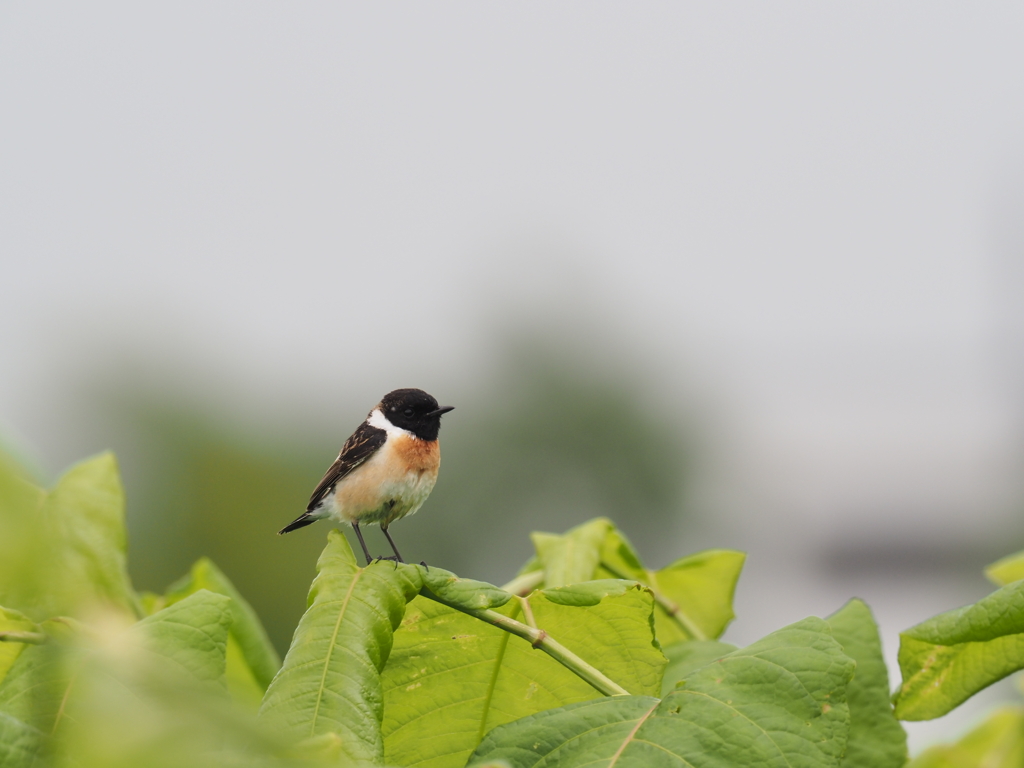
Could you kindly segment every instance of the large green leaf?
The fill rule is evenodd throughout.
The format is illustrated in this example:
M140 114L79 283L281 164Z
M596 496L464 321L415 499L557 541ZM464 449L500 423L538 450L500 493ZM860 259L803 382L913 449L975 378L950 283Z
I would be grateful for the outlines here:
M986 567L985 574L991 581L999 586L1004 586L1014 581L1024 579L1024 550L1006 557Z
M401 621L408 602L420 591L422 581L416 566L400 566L384 561L360 569L345 537L338 531L329 532L328 543L317 564L318 572L309 594L309 606L299 624L281 669L270 685L260 711L260 720L296 740L334 732L341 738L341 754L351 762L380 764L384 752L381 728L383 709L380 674L391 652L393 631Z
M142 638L142 647L164 660L163 665L181 672L183 677L208 685L217 690L224 690L228 636L233 616L231 598L203 589L138 622L130 631Z
M736 584L745 561L745 553L729 550L709 550L685 557L658 571L644 568L634 549L622 533L606 518L597 518L561 534L531 534L537 553L536 562L523 569L523 574L536 567L544 570L543 586L558 586L595 579L618 578L638 581L652 588L657 604L655 615L657 637L663 646L685 640L708 640L720 637L734 616L732 605Z
M855 675L847 690L851 719L851 727L846 754L841 763L842 768L901 768L907 760L906 734L894 715L891 702L887 668L884 660L877 626L867 605L860 600L854 599L828 618L834 637L842 646L845 654L853 658L857 665Z
M744 766L771 768L837 768L846 746L850 717L844 694L856 666L832 637L828 623L812 617L778 631L749 646L697 670L662 701L649 697L615 697L580 703L540 713L492 730L472 756L476 761L504 759L514 768L572 768L601 765L623 768L738 768Z
M230 581L209 559L204 557L197 561L187 575L171 586L163 599L154 601L159 604L173 604L202 589L227 596L231 599L232 622L227 647L227 683L233 699L254 710L258 709L268 685L281 666L280 659L255 612Z
M1015 581L974 604L936 616L902 633L898 657L903 679L895 699L895 715L904 720L927 720L944 715L974 694L1011 673L1024 667L1024 581Z
M1014 706L997 710L983 723L954 744L931 747L907 764L906 768L1020 768L1024 763L1024 707Z
M597 690L523 639L432 601L417 597L409 607L383 675L385 700L384 719L385 753L388 763L402 766L461 767L483 736L497 725L550 708L602 696ZM665 660L654 640L651 621L653 601L648 590L629 582L611 580L542 591L497 608L501 613L537 626L623 687L635 694L657 694Z
M225 647L231 619L229 599L204 590L139 622L124 631L120 645L110 643L115 649L122 646L124 654L143 655L146 664L167 680L201 684L214 693L224 690ZM0 686L0 710L48 734L57 732L66 718L75 711L77 683L94 659L96 644L95 633L70 620L57 619L43 622L40 626L51 639L46 644L26 646Z
M5 768L30 768L35 764L37 756L41 750L44 742L44 735L39 731L31 726L0 711L0 767Z
M113 607L133 616L136 612L135 597L126 571L126 538L124 524L124 495L116 462L112 454L106 453L72 467L49 494L34 494L9 478L3 484L20 514L28 512L31 528L17 530L22 545L33 559L22 563L23 570L12 579L9 575L0 585L0 603L19 609L38 620L57 615L79 615L101 607ZM26 509L32 496L42 500L34 509Z
M684 679L696 670L737 650L736 646L730 644L712 640L706 641L681 641L664 648L664 653L668 661L663 677L661 689L661 696L666 695L675 689L677 683Z

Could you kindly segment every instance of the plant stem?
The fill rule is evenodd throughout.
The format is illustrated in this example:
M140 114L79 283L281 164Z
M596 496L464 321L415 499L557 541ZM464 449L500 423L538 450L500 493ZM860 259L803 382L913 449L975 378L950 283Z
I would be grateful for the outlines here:
M545 573L541 569L518 576L500 588L517 596L526 596L543 582Z
M519 601L527 625L532 628L538 629L535 618L534 618L531 605L528 598L519 596L515 598Z
M7 642L33 644L43 644L47 641L47 637L44 633L11 631L0 632L0 642Z
M708 636L684 613L679 605L660 592L657 586L657 577L655 572L645 568L647 579L643 583L651 592L655 601L683 631L687 633L694 640L709 640ZM633 581L636 579L622 573L606 562L602 561L600 565L618 578Z
M473 609L449 602L434 594L425 587L421 592L422 596L445 605L526 640L535 648L541 650L602 693L609 696L622 695L629 695L629 692L556 641L544 629L535 628L490 609Z

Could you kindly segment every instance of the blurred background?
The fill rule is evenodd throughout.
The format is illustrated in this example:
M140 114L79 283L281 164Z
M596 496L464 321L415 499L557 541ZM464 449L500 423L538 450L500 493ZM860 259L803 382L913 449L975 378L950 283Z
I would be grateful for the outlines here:
M654 568L706 546L750 551L727 641L742 644L809 614L826 615L857 594L876 610L894 678L899 630L987 594L982 565L1024 545L1024 8L1010 4L950 7L926 3L592 3L440 4L100 3L51 5L4 2L0 17L0 441L50 484L69 463L108 447L118 452L128 489L131 572L138 588L160 590L208 553L253 603L282 650L301 612L327 523L280 538L273 534L298 514L347 435L387 390L416 385L457 409L444 419L441 480L421 513L391 529L406 555L500 584L530 555L529 530L559 531L600 514L614 518ZM1004 682L940 721L908 725L913 749L962 731L1013 688ZM371 549L387 545L373 529Z

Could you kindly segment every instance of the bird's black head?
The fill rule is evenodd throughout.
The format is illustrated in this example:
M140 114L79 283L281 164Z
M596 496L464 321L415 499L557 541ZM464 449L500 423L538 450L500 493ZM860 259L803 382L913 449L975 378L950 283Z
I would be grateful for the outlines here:
M410 431L420 439L432 441L437 439L440 426L440 419L443 414L453 410L453 407L439 407L437 400L422 390L411 388L394 390L383 398L379 407L386 419L397 427Z

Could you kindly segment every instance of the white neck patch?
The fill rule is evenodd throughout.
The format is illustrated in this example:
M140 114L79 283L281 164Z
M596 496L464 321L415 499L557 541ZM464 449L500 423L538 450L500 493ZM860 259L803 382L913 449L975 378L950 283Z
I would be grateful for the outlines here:
M390 422L380 409L374 409L368 418L366 423L373 427L384 430L389 435L402 435L413 436L411 432L396 426Z

